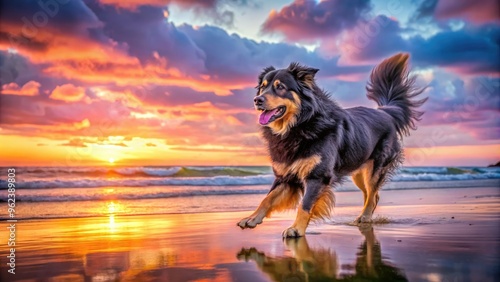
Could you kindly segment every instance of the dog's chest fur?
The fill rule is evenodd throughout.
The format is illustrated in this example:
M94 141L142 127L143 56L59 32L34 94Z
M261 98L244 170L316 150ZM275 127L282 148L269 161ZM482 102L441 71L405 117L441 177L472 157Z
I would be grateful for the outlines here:
M279 176L287 178L287 177L294 176L303 181L317 165L321 162L321 157L316 154L311 156L303 158L300 158L291 163L287 163L273 162L272 166L275 174Z
M293 179L304 180L310 173L321 161L321 156L317 153L311 151L310 140L306 140L298 136L292 136L294 135L291 131L291 134L285 138L270 134L264 130L264 136L268 144L268 148L272 161L273 170L276 176L287 179Z

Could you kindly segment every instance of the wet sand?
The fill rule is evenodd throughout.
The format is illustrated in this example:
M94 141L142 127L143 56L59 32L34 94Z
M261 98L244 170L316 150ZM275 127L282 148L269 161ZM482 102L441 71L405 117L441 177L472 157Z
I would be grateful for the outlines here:
M377 213L381 223L361 226L348 225L361 209L361 204L353 207L352 202L361 202L361 192L337 193L337 206L331 222L310 225L306 238L281 240L281 231L293 222L293 213L276 214L254 230L240 230L235 223L250 212L132 216L111 215L107 217L33 220L18 221L16 225L16 275L8 273L6 240L9 234L4 220L0 232L1 246L0 281L337 281L497 281L500 277L500 188L463 188L396 191L383 191Z

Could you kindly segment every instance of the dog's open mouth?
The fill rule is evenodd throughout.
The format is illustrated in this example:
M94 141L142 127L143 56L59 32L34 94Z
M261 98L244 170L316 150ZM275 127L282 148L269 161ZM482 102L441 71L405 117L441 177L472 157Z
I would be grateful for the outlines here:
M285 106L281 106L271 110L263 110L261 114L259 119L259 123L262 125L266 125L275 120L283 116L286 111L286 107Z

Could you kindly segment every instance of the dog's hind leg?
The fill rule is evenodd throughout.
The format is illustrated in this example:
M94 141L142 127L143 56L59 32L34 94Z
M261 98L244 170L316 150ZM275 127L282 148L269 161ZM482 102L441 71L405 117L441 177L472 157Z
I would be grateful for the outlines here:
M355 219L354 223L362 223L371 222L373 213L378 203L379 199L378 191L380 187L383 183L385 178L385 169L374 169L374 160L370 160L364 164L353 177L353 180L358 187L362 190L365 195L364 207L361 214Z
M379 201L379 191L382 186L402 161L402 155L396 148L390 155L390 157L382 158L383 161L378 163L373 160L370 160L363 165L353 176L353 181L363 192L365 196L364 207L361 214L356 218L355 223L371 222L372 216Z
M364 182L363 175L361 170L358 170L352 174L352 179L354 183L363 193L363 203L366 203L367 195L367 191Z
M270 215L273 211L277 211L295 208L298 204L300 200L302 193L301 187L296 186L285 183L275 183L268 194L262 201L257 209L248 217L244 218L236 224L243 229L246 228L253 228L262 222L264 218Z

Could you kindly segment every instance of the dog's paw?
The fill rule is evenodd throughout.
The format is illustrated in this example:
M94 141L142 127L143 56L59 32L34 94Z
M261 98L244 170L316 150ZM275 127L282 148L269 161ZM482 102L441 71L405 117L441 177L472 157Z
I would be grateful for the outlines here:
M357 225L358 224L367 223L371 223L372 221L372 216L370 215L361 215L357 217L353 222L353 224Z
M243 229L248 228L255 228L257 225L262 223L262 218L256 217L248 217L243 219L237 223L238 226Z
M284 238L294 238L301 237L305 235L305 231L301 231L296 228L292 226L288 228L283 231L282 236Z

